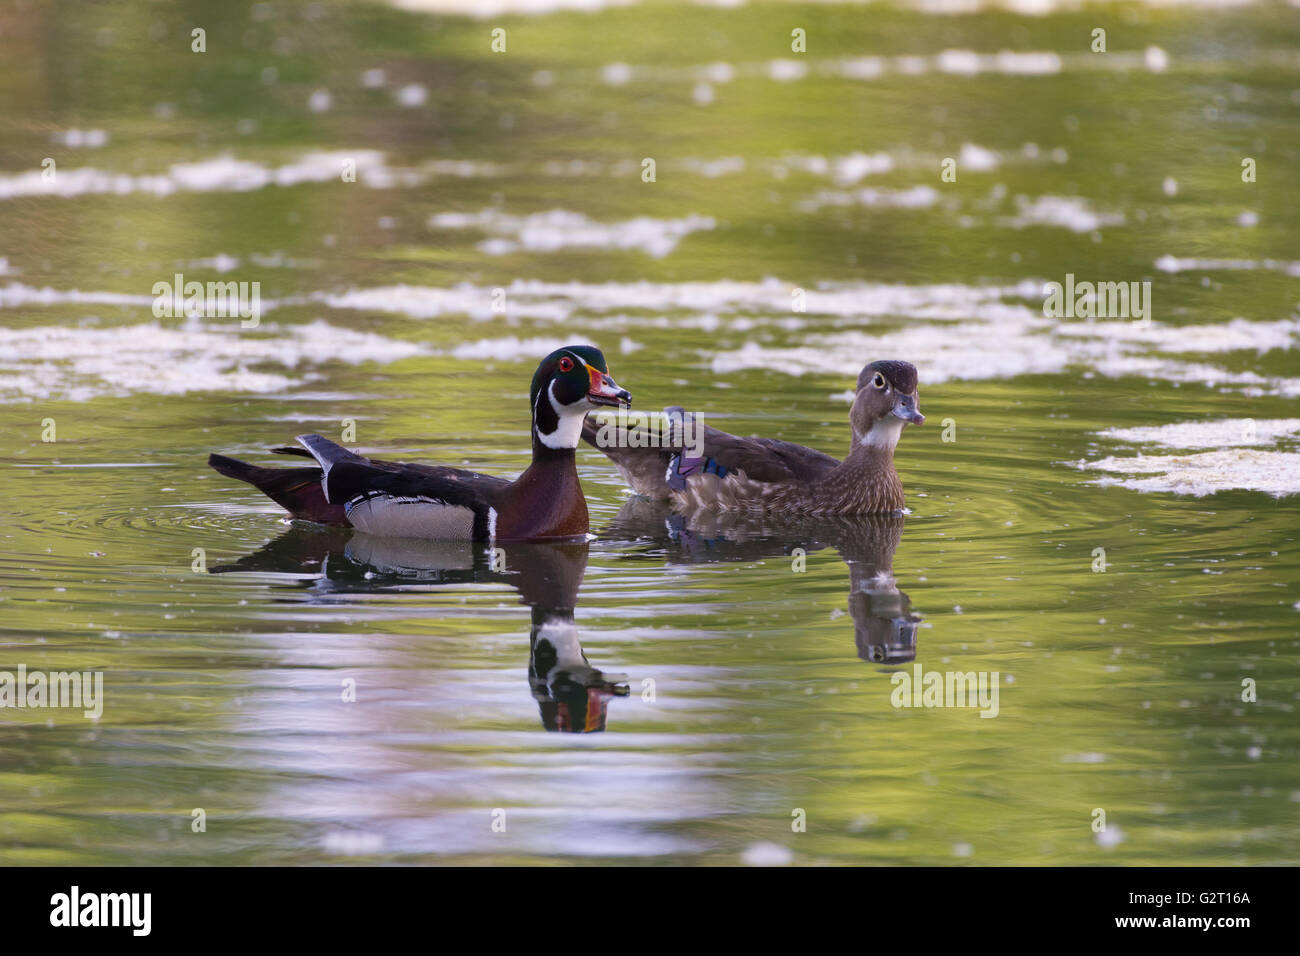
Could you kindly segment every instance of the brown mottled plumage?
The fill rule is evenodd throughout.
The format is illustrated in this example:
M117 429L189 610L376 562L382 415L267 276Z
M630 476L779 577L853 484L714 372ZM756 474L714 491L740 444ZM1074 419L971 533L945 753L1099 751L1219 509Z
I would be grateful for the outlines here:
M687 452L685 435L669 448L631 448L621 438L615 446L603 447L597 440L598 429L591 421L584 426L583 438L604 451L613 460L635 491L648 497L670 500L684 508L760 512L789 512L814 515L839 515L895 512L904 509L904 491L893 463L894 449L905 425L925 422L917 407L917 371L911 364L899 361L876 361L862 369L850 417L854 446L843 461L797 444L772 439L742 438L705 426L702 430L702 449ZM686 415L680 408L666 410L670 416Z

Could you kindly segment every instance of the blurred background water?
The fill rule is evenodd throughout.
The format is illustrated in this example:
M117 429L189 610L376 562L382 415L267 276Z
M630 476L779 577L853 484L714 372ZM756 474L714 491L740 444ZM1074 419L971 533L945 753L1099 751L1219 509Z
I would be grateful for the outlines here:
M98 721L69 710L0 710L0 860L8 864L415 862L1274 864L1299 860L1300 435L1298 346L1300 13L1292 4L869 4L465 3L3 2L0 6L0 332L0 670L103 670L106 701ZM897 455L911 510L903 521L788 525L668 515L631 500L603 455L578 453L597 539L579 548L519 549L500 570L482 549L402 546L287 525L274 503L206 469L209 450L255 459L304 430L338 437L351 419L361 450L515 475L528 461L527 383L538 356L568 341L597 342L641 410L684 403L724 427L846 452L848 395L860 366L882 356L916 363L927 426L906 433ZM179 272L186 280L260 282L263 316L255 329L230 318L154 318L152 287ZM999 673L1000 713L891 707L892 673L922 668ZM1151 283L1151 322L1046 318L1044 283L1081 280Z

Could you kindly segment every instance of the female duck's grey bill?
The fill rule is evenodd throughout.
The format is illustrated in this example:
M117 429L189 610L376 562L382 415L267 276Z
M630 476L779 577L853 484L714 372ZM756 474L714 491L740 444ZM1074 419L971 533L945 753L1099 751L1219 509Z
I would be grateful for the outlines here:
M904 421L912 424L919 425L924 424L925 418L919 411L917 404L917 397L913 395L899 395L897 400L892 410L893 414Z

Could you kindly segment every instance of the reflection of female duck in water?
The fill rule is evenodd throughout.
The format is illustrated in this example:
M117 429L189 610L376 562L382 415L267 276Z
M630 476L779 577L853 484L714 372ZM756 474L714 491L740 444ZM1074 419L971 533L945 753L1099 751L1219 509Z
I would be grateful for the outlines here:
M918 616L911 611L910 598L898 589L892 573L893 558L902 536L904 517L896 514L785 517L771 514L723 513L702 509L684 513L664 503L637 496L629 499L602 535L602 539L650 540L666 550L668 561L688 564L756 560L801 549L808 553L828 547L837 549L850 571L849 610L855 624L855 640L860 658L873 663L896 664L915 660Z
M439 584L470 583L507 583L519 591L522 602L532 609L530 640L529 683L546 730L581 733L605 730L609 698L630 693L622 675L607 675L589 664L582 649L573 614L587 561L587 543L518 542L494 551L469 542L446 542L377 537L353 532L296 526L256 552L212 571L267 571L297 573L320 567L301 584L333 594L372 592L415 582Z

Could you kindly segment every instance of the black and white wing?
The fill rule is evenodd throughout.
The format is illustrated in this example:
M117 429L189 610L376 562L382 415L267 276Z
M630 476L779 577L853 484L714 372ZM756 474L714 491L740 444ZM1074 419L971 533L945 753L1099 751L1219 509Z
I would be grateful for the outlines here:
M364 532L381 536L449 540L487 540L495 536L495 497L510 484L507 480L456 468L410 464L366 459L318 435L298 436L298 440L322 467L322 487L328 502L343 505L349 524Z

